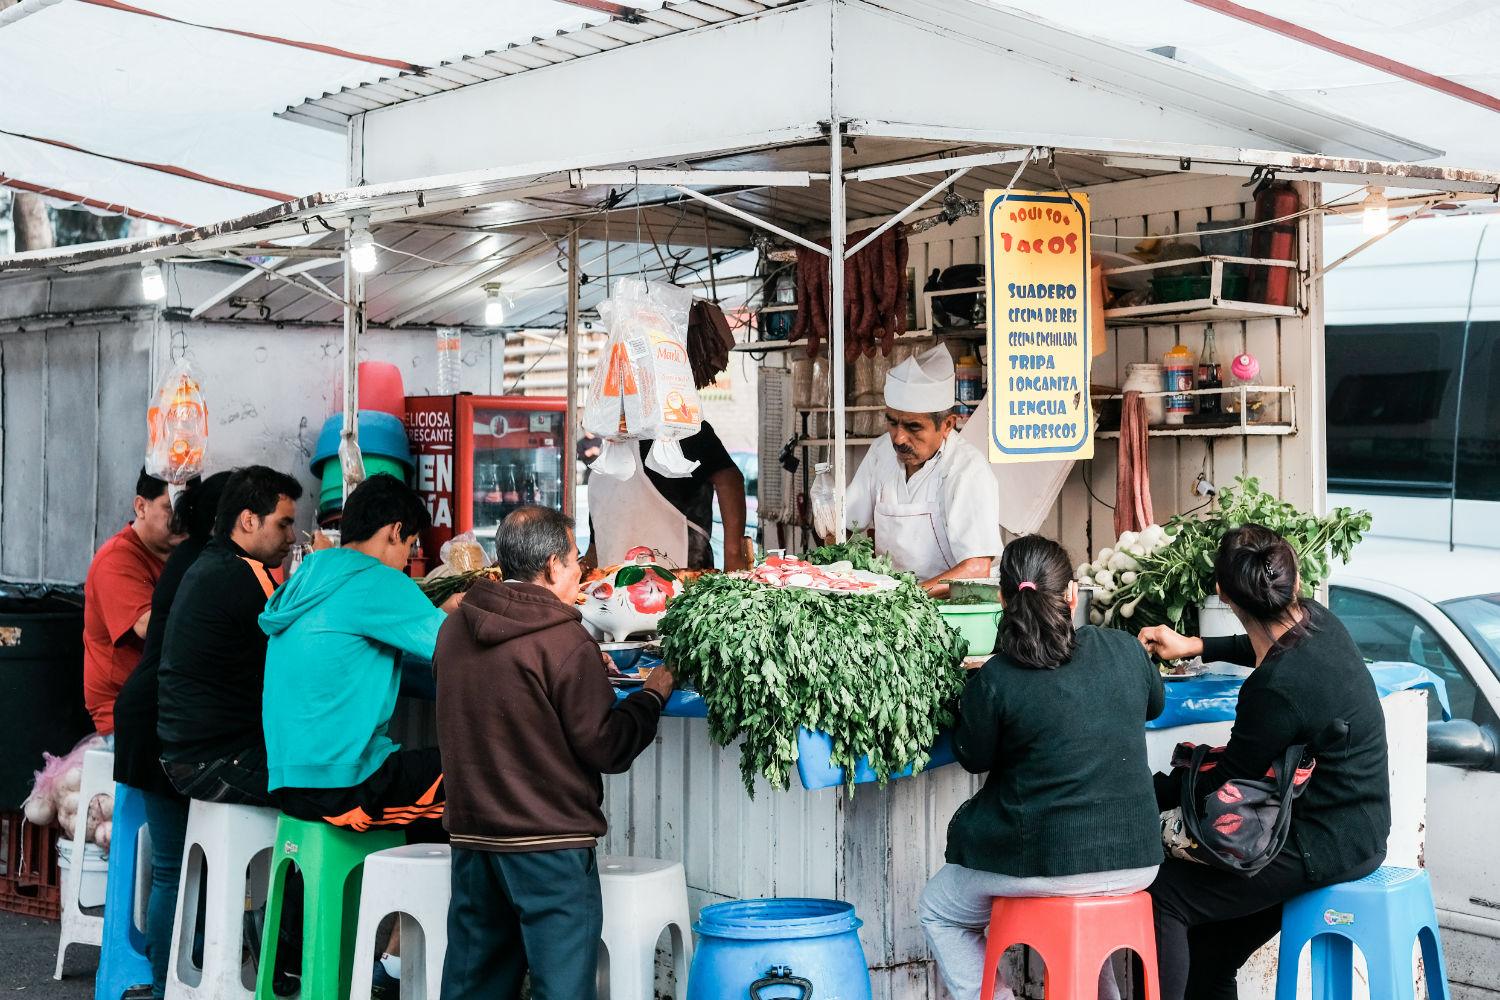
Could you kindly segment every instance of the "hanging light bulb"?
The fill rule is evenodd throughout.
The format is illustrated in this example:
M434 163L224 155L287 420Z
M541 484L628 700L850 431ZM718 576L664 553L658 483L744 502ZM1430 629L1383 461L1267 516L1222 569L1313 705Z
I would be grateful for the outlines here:
M368 217L360 216L353 220L347 246L351 265L359 273L369 273L375 269L377 262L375 243L368 229Z
M159 301L165 298L165 289L163 275L159 264L153 261L143 263L141 276L143 297L148 301Z
M1362 229L1368 235L1383 235L1388 232L1390 227L1388 202L1383 193L1383 187L1372 186L1362 204Z
M483 286L486 295L485 316L484 321L487 326L498 326L503 323L505 315L505 306L501 296L499 283L488 283Z

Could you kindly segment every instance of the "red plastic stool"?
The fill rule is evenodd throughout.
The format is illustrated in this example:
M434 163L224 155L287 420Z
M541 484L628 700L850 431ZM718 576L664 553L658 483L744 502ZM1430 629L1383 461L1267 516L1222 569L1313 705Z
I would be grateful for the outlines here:
M1097 1000L1100 967L1116 950L1127 949L1139 955L1144 968L1147 1000L1159 1000L1156 948L1151 898L1145 891L1121 896L1012 898L995 897L988 932L985 974L980 995L983 1000L994 1000L998 961L1009 946L1022 943L1039 952L1045 964L1045 991L1047 1000Z

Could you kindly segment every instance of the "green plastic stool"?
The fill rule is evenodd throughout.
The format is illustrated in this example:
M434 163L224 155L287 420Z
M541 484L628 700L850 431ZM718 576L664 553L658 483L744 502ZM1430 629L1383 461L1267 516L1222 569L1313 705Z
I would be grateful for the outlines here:
M304 885L303 950L300 1000L346 1000L350 989L363 864L369 854L405 844L405 833L392 831L352 832L321 822L302 821L283 814L278 819L267 900L263 939L255 990L256 1000L277 1000L272 987L287 872L294 863L302 872Z

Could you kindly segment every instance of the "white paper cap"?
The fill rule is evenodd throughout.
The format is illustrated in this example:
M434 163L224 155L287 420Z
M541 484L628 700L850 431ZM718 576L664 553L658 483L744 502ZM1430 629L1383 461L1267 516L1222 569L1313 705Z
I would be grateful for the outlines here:
M917 413L931 413L950 410L955 404L956 396L955 370L951 354L945 346L940 344L903 362L890 370L887 376L884 389L885 404L891 409Z

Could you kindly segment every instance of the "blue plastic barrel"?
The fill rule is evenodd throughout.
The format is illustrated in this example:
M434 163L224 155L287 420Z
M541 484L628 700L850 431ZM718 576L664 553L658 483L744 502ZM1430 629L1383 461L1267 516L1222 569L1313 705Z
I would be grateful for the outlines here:
M699 936L690 971L687 1000L801 1000L809 995L817 1000L871 1000L871 988L866 960L856 933L861 924L851 904L835 900L808 898L775 898L727 902L704 907L694 928ZM760 983L755 995L750 991Z

